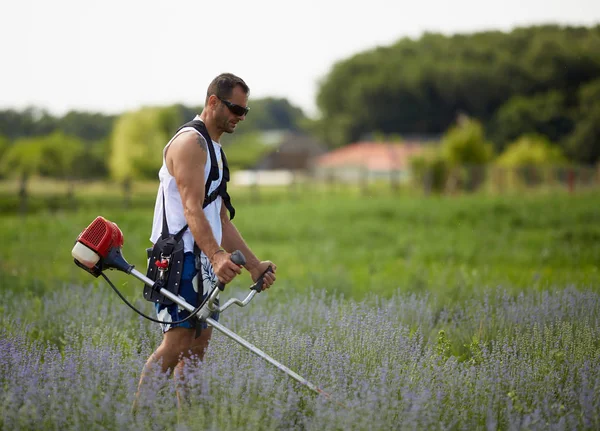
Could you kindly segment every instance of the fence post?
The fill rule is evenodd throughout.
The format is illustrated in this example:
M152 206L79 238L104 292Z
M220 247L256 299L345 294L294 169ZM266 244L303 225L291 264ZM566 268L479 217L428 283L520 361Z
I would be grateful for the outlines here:
M126 177L128 178L124 179L122 184L123 188L123 194L124 202L123 200L124 207L127 211L131 206L132 194L132 180L130 177Z
M289 187L289 194L292 200L295 200L297 197L297 172L294 170L290 170L292 176L291 181Z
M29 175L25 173L22 173L19 185L19 210L22 217L26 215L28 207L28 193L27 188L29 177Z
M425 171L423 178L423 183L425 196L429 196L431 194L433 185L433 169L431 168L426 168Z
M399 190L400 184L399 174L399 170L393 167L390 171L390 183L392 191L396 192Z
M259 202L260 200L259 183L258 178L259 174L259 170L255 169L253 173L253 181L251 187L251 194L253 202Z
M571 166L568 171L567 182L568 180L568 189L570 193L573 193L575 188L575 175L574 170Z

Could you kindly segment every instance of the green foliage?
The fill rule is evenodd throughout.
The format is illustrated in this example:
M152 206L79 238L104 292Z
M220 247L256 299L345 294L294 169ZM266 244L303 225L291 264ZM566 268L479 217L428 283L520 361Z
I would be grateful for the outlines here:
M284 129L287 130L301 130L301 125L305 118L304 114L300 108L293 106L286 98L275 98L269 97L255 100L250 100L249 105L251 110L242 125L243 133L247 132Z
M70 111L62 117L57 119L57 129L61 131L66 135L75 136L86 142L94 142L108 138L113 126L116 116L90 112Z
M351 128L353 123L352 116L348 114L344 115L337 115L327 121L319 120L309 122L308 129L313 133L321 137L327 145L334 148L344 146L351 142L353 138L351 134Z
M43 163L43 154L45 142L43 138L22 138L16 140L8 149L5 153L0 165L0 171L9 176L14 176L19 175L24 176L28 176L39 173Z
M9 139L6 137L2 135L0 135L0 167L2 164L2 159L4 154L8 148L10 143ZM2 178L3 174L3 173L0 169L0 178Z
M251 169L264 155L273 150L272 146L265 142L263 133L259 132L251 132L233 136L230 142L224 147L226 152L227 159L229 166L232 171L240 169Z
M54 167L41 167L43 173L51 173L52 177L58 175L58 170L63 169L61 175L69 173L79 178L93 178L106 177L109 171L112 177L121 180L136 178L155 178L161 163L162 150L177 128L184 122L190 120L202 110L202 106L190 107L178 104L167 107L149 107L117 116L86 112L70 111L62 117L54 117L47 112L36 108L28 108L22 111L10 110L0 111L0 134L9 138L53 136L48 143L52 149L46 148ZM233 137L224 136L224 142L234 148L234 165L241 167L252 165L266 150L262 144L258 143L260 132L268 130L299 130L307 127L308 121L301 110L282 98L264 98L251 101L251 113ZM63 150L71 154L59 155L61 145L50 144L57 137L70 140L62 145ZM240 142L248 146L246 155L236 143L238 136L242 137ZM79 138L84 150L77 149L72 144L74 137ZM18 157L25 165L24 155L11 154L11 161ZM0 139L0 157L4 145ZM65 162L74 169L66 169ZM25 171L38 171L31 169L23 167ZM25 153L31 152L24 148ZM247 138L241 136L249 134Z
M83 143L78 138L65 135L61 132L53 132L52 134L42 137L18 139L13 145L9 147L2 161L2 171L8 174L29 176L38 174L44 176L59 178L63 178L71 176L78 176L75 174L85 168L81 166L75 166L75 161L80 157L84 150Z
M108 178L108 165L107 167L109 148L109 141L107 137L106 139L86 144L83 151L74 162L78 178L93 179Z
M426 191L440 192L444 190L447 181L450 168L447 160L442 154L439 148L434 147L432 148L427 148L419 155L411 157L410 162L411 179L414 185L419 187L424 186Z
M84 153L84 146L82 141L78 137L67 136L61 132L57 131L43 138L42 155L43 162L40 167L40 174L46 176L60 178L76 177L85 171L85 165L77 164L76 163Z
M600 78L580 87L578 96L579 104L576 116L577 121L573 133L568 137L567 144L567 152L576 161L588 164L592 164L600 160L600 102Z
M579 104L579 109L583 112L591 110L598 106L598 100L600 100L600 78L595 80L581 86L579 90L578 96Z
M436 344L436 352L439 356L445 360L451 356L452 352L452 345L444 329L439 330Z
M596 106L581 117L567 142L567 150L573 159L580 162L588 164L597 163L600 159L600 106Z
M545 137L538 135L525 135L509 145L503 153L498 157L497 162L500 166L513 167L533 166L556 165L564 164L566 160L561 150L558 146L554 145Z
M451 166L464 165L478 165L488 163L493 157L493 151L492 144L485 140L483 125L478 121L467 118L462 119L445 134L442 140L442 151L444 156L448 161Z
M2 135L0 135L0 159L8 147L10 143L9 139L6 137Z
M76 136L85 141L95 141L107 137L112 127L115 116L98 113L71 111L61 117L55 117L43 109L30 107L21 111L11 110L0 110L0 133L5 135L12 139L23 137L44 136L56 131L62 131L65 135Z
M258 203L247 189L232 189L230 193L237 210L235 224L258 257L275 261L278 266L278 278L283 290L320 286L358 298L371 291L385 296L398 288L412 292L428 289L442 301L450 302L461 293L472 293L476 286L547 287L559 282L585 286L600 285L600 273L595 269L600 258L600 218L597 208L597 193L568 195L560 192L547 195L487 197L481 195L425 198L386 193L372 194L368 199L349 194L325 193L314 189L290 198L285 191L262 196ZM145 193L135 193L131 207L124 212L121 197L113 185L107 184L104 197L94 197L82 186L76 192L78 212L68 211L64 201L48 198L47 203L55 206L22 219L17 215L0 214L0 235L4 241L4 253L0 263L0 285L9 289L19 289L36 284L41 279L63 283L92 283L94 278L72 264L70 253L75 238L96 216L101 215L118 224L125 236L124 253L131 263L143 268L156 192L155 187ZM119 284L132 292L140 286L125 275L111 274ZM461 346L470 340L451 340ZM244 284L250 281L245 274L240 281ZM52 229L48 229L51 210ZM8 200L2 197L0 205Z
M509 33L494 31L465 35L445 36L438 34L426 34L416 41L406 38L393 44L360 53L336 64L320 84L317 101L321 117L313 129L330 145L344 145L376 131L406 135L439 135L451 126L460 112L481 121L500 150L508 142L525 133L542 133L561 146L576 127L572 115L578 103L574 96L579 88L600 77L600 26L590 28L549 25L515 29ZM598 157L590 149L594 144L591 139L579 139L580 145L574 145L574 153ZM600 105L600 98L589 98L593 105ZM582 137L590 134L581 132Z
M558 140L569 134L574 126L568 111L565 94L555 89L544 93L531 96L518 95L513 97L498 109L494 123L494 128L497 140L502 143L513 141L521 135L529 133L546 135Z
M111 148L109 162L110 173L112 178L120 181L143 178L155 178L162 163L162 155L164 147L182 122L177 107L162 108L158 107L146 107L139 110L125 113L119 117L115 124L110 141Z

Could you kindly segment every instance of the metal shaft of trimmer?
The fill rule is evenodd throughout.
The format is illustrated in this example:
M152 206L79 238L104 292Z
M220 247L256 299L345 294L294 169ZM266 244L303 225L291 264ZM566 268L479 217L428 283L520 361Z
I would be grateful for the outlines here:
M203 319L214 328L267 361L300 383L304 385L313 391L322 395L329 396L328 394L313 384L284 365L277 361L261 350L219 323L209 317ZM195 308L179 296L174 294L161 287L159 293L176 303L189 312L193 312ZM154 286L154 281L150 279L135 269L132 269L130 273L132 275L150 286ZM204 314L201 311L198 315ZM206 303L205 307L210 305Z

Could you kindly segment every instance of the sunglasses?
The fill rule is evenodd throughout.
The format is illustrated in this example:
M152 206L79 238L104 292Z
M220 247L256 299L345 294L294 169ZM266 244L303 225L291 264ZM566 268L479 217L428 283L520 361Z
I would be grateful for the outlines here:
M244 107L219 98L220 101L234 114L238 116L243 116L247 115L249 111L249 107Z

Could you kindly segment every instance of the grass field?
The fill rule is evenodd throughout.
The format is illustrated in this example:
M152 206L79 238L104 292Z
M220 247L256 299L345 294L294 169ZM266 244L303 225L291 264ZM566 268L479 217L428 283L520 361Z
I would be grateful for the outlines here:
M238 193L236 225L260 258L274 260L279 266L280 289L292 288L301 290L311 286L357 298L369 291L386 296L396 291L433 293L445 300L453 300L487 287L503 286L508 289L541 288L571 284L591 288L600 284L600 219L599 192L571 195L563 193L536 195L435 197L428 198L380 193L365 197L341 193L334 194L316 193L304 194L294 199L283 193L262 194L259 203L253 202L249 194ZM119 195L105 196L93 194L80 197L79 212L60 211L38 212L25 218L15 215L0 215L3 244L0 265L2 285L20 290L43 289L49 284L71 282L83 283L92 281L91 277L73 265L70 252L77 235L99 214L118 224L125 236L124 255L134 264L144 270L144 250L148 246L155 192L151 189L136 196L129 209L124 210ZM115 280L128 284L128 279L115 274ZM136 290L122 285L128 294L136 294Z
M178 411L174 401L175 384L164 375L154 375L152 392L145 394L151 408L146 415L134 417L128 412L143 363L160 341L158 325L144 321L123 305L109 287L73 265L70 251L79 232L99 214L117 223L125 235L124 255L142 270L153 209L154 189L138 193L125 211L117 193L79 191L77 212L60 209L44 210L37 196L38 211L24 218L14 214L0 215L2 240L0 255L0 348L4 353L0 360L0 429L266 429L599 429L600 421L600 193L568 194L562 192L500 196L419 197L376 190L364 197L352 191L302 193L293 197L282 190L254 196L237 192L236 224L258 256L278 263L278 285L243 309L228 309L221 322L329 392L344 406L318 398L223 336L215 336L204 365L189 373L190 405ZM112 271L109 276L143 310L150 313L151 305L141 299L141 283ZM242 296L250 280L246 274L233 282L224 294Z

